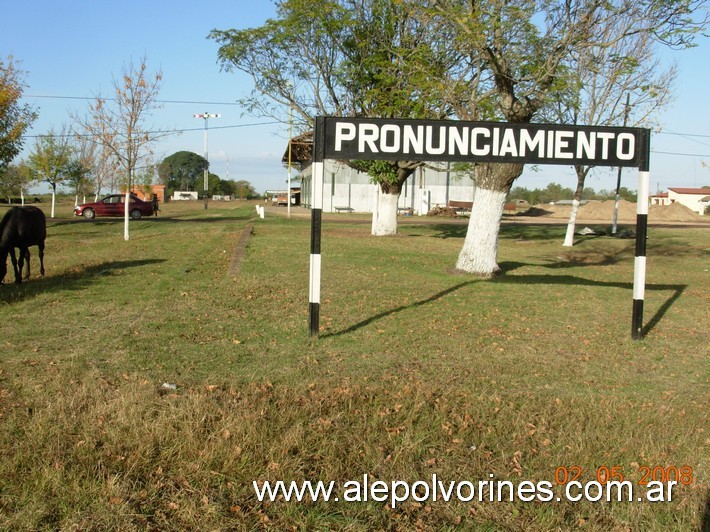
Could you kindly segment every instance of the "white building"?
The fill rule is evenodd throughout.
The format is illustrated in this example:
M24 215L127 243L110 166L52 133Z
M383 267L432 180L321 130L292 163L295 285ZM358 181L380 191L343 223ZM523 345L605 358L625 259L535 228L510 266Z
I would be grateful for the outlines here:
M426 215L434 206L448 206L450 201L465 202L473 202L474 187L471 177L466 175L459 175L443 166L441 171L420 167L406 180L401 190L398 207L402 210L409 210L414 214ZM372 183L369 175L355 170L342 163L328 160L324 164L323 212L372 212L380 187ZM309 207L311 191L311 164L300 173L302 196L302 205Z
M447 206L451 202L472 203L474 194L474 185L470 175L453 171L448 163L432 163L418 168L414 172L405 182L401 190L398 208L419 215L426 215L431 208L438 206ZM373 184L369 175L358 171L338 161L326 160L324 166L323 212L372 212L380 189L379 185ZM312 145L310 133L292 139L291 164L301 170L297 177L301 183L301 206L310 207L311 189L311 151ZM288 150L284 155L283 162L288 163Z
M172 200L178 201L187 200L194 200L194 201L198 200L198 192L194 191L174 191L173 195Z
M710 203L710 188L668 188L668 199L672 203L678 202L695 212L701 215L704 215L706 209Z

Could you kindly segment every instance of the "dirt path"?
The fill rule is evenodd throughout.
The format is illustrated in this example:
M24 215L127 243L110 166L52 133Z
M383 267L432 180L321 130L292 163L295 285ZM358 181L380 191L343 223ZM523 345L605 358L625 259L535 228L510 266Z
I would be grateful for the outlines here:
M241 232L231 258L229 269L229 276L236 276L239 272L241 266L241 262L246 250L246 248L253 232L253 222L249 222Z

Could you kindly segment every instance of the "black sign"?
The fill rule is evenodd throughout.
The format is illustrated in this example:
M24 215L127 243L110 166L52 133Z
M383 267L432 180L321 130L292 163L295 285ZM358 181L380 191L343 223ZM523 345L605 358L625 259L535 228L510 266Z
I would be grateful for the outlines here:
M646 149L643 145L647 129L630 128L477 122L323 117L325 135L322 155L324 159L351 160L361 159L376 160L456 161L639 167Z

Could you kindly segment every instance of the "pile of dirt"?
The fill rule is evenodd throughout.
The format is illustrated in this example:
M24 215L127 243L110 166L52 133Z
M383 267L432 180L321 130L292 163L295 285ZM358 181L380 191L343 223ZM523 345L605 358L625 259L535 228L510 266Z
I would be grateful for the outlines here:
M670 205L651 205L649 208L649 220L656 221L670 221L693 222L703 221L707 219L708 216L704 217L694 212L684 205L676 202Z
M579 218L583 219L605 221L609 221L613 220L615 200L608 200L606 201L598 201L590 202L580 207L578 214ZM618 220L623 221L634 221L636 217L636 204L622 199L619 201Z
M522 211L517 213L517 216L528 216L532 217L547 216L554 214L552 210L546 210L546 208L542 208L537 206L536 206L526 209L528 210Z
M707 217L700 216L678 202L665 206L655 205L649 206L649 221L662 222L699 222L706 221ZM577 215L578 221L586 220L612 223L614 212L614 199L604 201L592 201L579 207ZM570 219L571 205L540 205L532 208L528 211L519 215L528 216L535 215L558 219ZM626 223L634 223L636 219L636 203L621 199L619 202L618 221ZM533 212L537 214L527 214Z

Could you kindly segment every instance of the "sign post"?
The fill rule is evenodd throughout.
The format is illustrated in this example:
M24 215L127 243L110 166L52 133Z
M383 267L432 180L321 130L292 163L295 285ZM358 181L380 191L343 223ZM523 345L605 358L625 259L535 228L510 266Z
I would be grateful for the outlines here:
M643 338L643 311L645 292L646 254L647 226L650 180L649 174L650 158L650 130L645 130L649 132L642 137L643 144L640 148L640 154L637 199L637 209L635 255L633 290L632 331L632 338L638 340Z
M632 335L634 339L642 339L643 306L645 279L650 140L650 130L641 128L576 126L565 125L365 118L316 117L312 163L310 287L309 292L310 336L319 336L321 258L321 225L323 198L323 164L325 159L348 160L403 160L483 162L634 167L639 168L639 187L637 205L636 255L633 296Z

